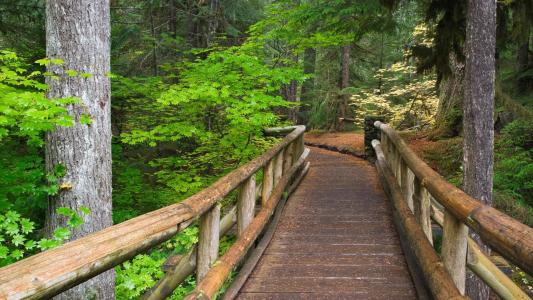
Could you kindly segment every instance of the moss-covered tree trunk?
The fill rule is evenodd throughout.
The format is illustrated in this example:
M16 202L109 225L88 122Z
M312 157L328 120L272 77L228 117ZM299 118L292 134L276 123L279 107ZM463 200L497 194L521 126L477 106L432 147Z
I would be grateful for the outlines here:
M439 102L436 117L436 127L433 135L441 137L451 137L459 135L462 129L462 107L464 95L464 87L463 83L464 77L464 63L459 62L453 53L452 53L449 60L451 73L440 81L439 86Z
M464 178L464 189L466 193L488 205L492 204L494 146L494 111L495 77L496 20L496 1L476 0L468 0L468 7L465 46L466 61L465 66L465 83L463 123L464 137L464 154L463 158ZM466 293L473 299L489 299L490 289L476 276L470 272L467 274ZM471 235L486 252L491 251L482 242L478 235L471 231Z
M48 79L48 98L78 97L80 102L68 107L69 114L74 117L75 123L72 127L59 127L46 135L46 167L48 172L52 172L61 164L67 172L60 179L61 188L58 195L49 199L49 206L46 222L46 230L51 235L55 228L66 226L66 219L55 211L59 207L67 207L79 213L82 206L90 208L91 212L85 219L85 223L73 232L71 239L79 238L112 225L111 149L110 94L110 17L108 0L47 0L46 5L46 23L47 57L53 59L63 59L64 65L49 65L48 71L57 75L60 79ZM114 271L110 270L58 296L59 299L114 299ZM80 74L87 73L91 76L67 76L66 70L73 70ZM90 123L82 120L90 118Z

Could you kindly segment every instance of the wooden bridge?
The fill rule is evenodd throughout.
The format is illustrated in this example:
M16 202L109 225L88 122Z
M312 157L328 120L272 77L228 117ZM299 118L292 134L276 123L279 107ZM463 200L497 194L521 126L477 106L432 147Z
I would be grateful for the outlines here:
M468 236L468 229L477 233L493 250L529 274L533 274L533 229L490 207L485 206L444 180L413 153L394 130L385 124L368 119L365 130L366 153L372 162L351 156L317 148L305 148L303 136L305 130L303 126L271 130L267 132L287 134L279 143L261 156L225 176L210 187L181 202L138 217L0 269L0 299L35 299L48 298L91 278L169 239L188 226L199 224L199 242L168 271L158 284L144 295L143 299L165 299L189 274L196 273L197 287L186 299L234 299L464 299L466 268L484 280L501 299L529 299L527 295L493 264ZM237 239L222 257L217 257L220 237L236 227ZM432 224L441 225L443 233L442 249L439 253L433 248ZM235 189L240 189L235 206L222 208L219 203ZM219 291L233 270L239 271L223 294Z

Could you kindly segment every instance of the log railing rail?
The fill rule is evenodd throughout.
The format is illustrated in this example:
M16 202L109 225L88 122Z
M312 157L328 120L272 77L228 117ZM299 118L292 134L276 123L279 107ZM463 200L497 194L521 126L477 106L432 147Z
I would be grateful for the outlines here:
M150 299L161 299L172 293L173 289L188 275L196 269L198 286L190 297L214 297L226 278L247 253L268 222L279 201L283 197L288 186L301 172L309 152L303 145L304 126L295 126L282 131L287 134L279 143L260 156L226 175L209 187L183 201L140 216L55 248L30 257L0 269L0 299L36 299L49 298L93 277L167 240L199 219L199 241L161 281L143 298ZM236 222L238 238L221 258L217 258L219 238L227 232ZM235 189L239 189L237 205L221 218L220 201ZM263 168L263 180L259 192L255 174ZM262 195L261 208L255 215L256 193Z
M385 189L393 201L398 230L404 235L403 239L408 241L408 250L415 258L422 278L433 297L439 299L459 298L465 291L466 266L483 280L503 299L530 299L527 295L498 269L490 261L468 236L468 227L479 235L482 240L505 258L521 268L529 274L533 274L533 229L497 210L484 204L468 195L442 178L414 153L395 130L386 124L376 120L374 126L379 129L381 142L375 139L371 142L377 158L376 164ZM432 241L431 218L443 227L442 251L440 259L431 246ZM440 272L442 263L448 272ZM450 287L449 283L453 281L454 287ZM436 206L443 207L441 212ZM416 219L416 226L411 223Z

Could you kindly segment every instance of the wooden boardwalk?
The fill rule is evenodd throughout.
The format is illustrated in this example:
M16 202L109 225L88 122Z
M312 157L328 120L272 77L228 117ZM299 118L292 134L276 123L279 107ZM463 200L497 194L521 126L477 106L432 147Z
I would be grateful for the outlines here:
M361 159L316 148L312 148L310 159L312 167L304 180L288 201L276 231L266 251L238 295L240 299L416 299L415 291L392 219L391 206L380 185L375 168L367 162Z

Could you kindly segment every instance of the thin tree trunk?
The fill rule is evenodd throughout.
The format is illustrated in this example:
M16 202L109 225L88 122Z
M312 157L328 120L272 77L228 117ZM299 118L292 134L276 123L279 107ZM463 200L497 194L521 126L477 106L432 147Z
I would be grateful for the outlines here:
M47 172L52 172L60 165L65 167L66 173L60 180L61 188L58 195L50 198L45 228L50 236L55 228L66 226L66 219L55 211L59 207L67 207L79 213L82 206L90 208L91 212L85 219L85 223L73 231L71 239L76 239L112 225L111 172L111 160L110 81L108 76L110 69L110 17L108 0L95 1L91 0L47 0L46 5L46 25L47 57L64 59L64 66L50 65L47 70L60 76L61 80L46 79L49 86L48 97L57 98L74 96L79 98L80 103L68 107L69 114L75 118L75 125L68 127L60 127L46 135L45 159ZM110 270L58 296L59 299L114 299L114 271ZM79 76L70 77L65 74L65 70L74 70L80 73L90 73L90 77L86 78ZM91 124L80 124L81 116L91 117Z
M157 42L156 38L157 38L156 34L155 23L153 13L153 8L154 2L155 1L151 0L149 6L150 4L149 13L151 30L152 38L153 39L152 43L153 47L152 52L152 60L153 76L158 76L158 68L157 47Z
M384 34L382 31L381 36L380 52L379 65L379 69L383 69L383 65L384 49ZM378 85L378 89L380 95L382 92L383 73L379 73L381 74L379 78Z
M216 34L218 27L220 4L219 0L211 0L210 3L210 15L208 19L208 25L206 37L206 41L207 47L213 46Z
M170 31L173 38L176 38L177 36L177 20L176 11L177 9L176 4L176 0L169 0L169 31Z
M350 74L349 70L350 62L350 45L346 45L342 47L341 66L341 73L340 90L343 90L349 86ZM337 125L336 129L338 130L342 129L344 123L338 120L339 117L346 117L349 98L349 95L341 95L339 98L339 106L337 120L336 119Z
M307 124L309 117L309 111L313 101L315 101L314 96L314 90L315 82L313 77L306 79L302 84L301 91L301 103L300 112L298 118L298 124ZM303 68L304 74L308 75L312 75L315 73L316 57L316 49L312 48L306 48L304 51L303 64Z
M494 97L496 30L496 1L476 0L469 0L466 31L465 50L466 57L465 70L465 89L463 127L464 131L464 191L488 205L492 203L494 143ZM490 289L478 278L470 272L467 276L466 293L473 299L489 299ZM491 250L484 245L478 235L471 232L471 235L487 253Z

